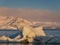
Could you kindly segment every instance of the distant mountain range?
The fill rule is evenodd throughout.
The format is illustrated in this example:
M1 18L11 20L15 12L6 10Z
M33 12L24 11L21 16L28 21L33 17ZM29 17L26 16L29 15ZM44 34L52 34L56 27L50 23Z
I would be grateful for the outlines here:
M15 25L13 24L15 23L17 19L21 19L23 18L20 18L12 16L0 16L0 29L17 29ZM32 25L31 22L30 22L27 20L23 19L23 20L30 25Z
M0 16L0 29L17 29L15 25L13 24L15 23L17 19L22 19L22 18L11 16ZM32 21L32 22L25 19L23 19L24 21L33 27L36 27L41 26L45 28L54 29L59 28L58 23L54 22L44 22L36 21Z

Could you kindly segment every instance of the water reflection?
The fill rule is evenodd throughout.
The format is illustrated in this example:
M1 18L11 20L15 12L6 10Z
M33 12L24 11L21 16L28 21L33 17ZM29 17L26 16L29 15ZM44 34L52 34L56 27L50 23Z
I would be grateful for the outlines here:
M47 44L35 43L31 44L33 43L26 44L20 43L0 43L0 45L60 45L60 44Z

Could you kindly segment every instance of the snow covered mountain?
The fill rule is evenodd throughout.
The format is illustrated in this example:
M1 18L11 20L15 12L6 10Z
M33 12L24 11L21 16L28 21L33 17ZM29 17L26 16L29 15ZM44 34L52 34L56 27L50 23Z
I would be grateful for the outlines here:
M0 29L17 29L15 25L13 24L15 23L17 19L21 19L30 25L32 24L32 23L25 19L20 18L12 16L0 16Z
M32 22L25 19L20 18L20 17L8 16L0 16L0 29L17 29L15 25L17 23L14 23L18 20L16 19L21 19L28 24L32 26L43 26L45 28L58 28L58 24L60 23L52 22L43 22L37 21L39 22L35 21L36 22L32 21Z

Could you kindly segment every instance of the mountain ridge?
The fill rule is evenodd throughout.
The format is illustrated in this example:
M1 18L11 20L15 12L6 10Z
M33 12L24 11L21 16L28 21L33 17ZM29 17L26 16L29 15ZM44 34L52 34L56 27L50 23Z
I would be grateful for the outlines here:
M4 28L9 29L17 29L15 25L13 24L15 23L17 19L21 19L30 25L32 23L28 21L28 20L16 17L12 16L0 16L1 17L0 20L0 29L6 29Z
M18 19L22 20L23 21L29 25L31 25L33 27L37 27L41 26L45 28L50 28L48 29L52 28L51 29L55 28L59 28L58 24L55 22L44 22L36 21L32 21L32 22L26 19L14 16L0 16L0 29L17 29L15 25L15 23L17 20Z

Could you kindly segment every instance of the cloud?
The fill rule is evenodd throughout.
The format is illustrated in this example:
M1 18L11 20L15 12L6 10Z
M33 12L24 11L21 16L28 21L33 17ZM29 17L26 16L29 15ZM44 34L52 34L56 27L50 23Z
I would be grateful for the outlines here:
M54 12L56 11L44 10L33 9L25 8L15 8L17 9L11 8L5 8L7 7L3 8L1 6L0 11L0 15L13 16L21 17L32 21L49 21L56 22L60 22L59 18L60 20L60 12L56 12L58 11Z

